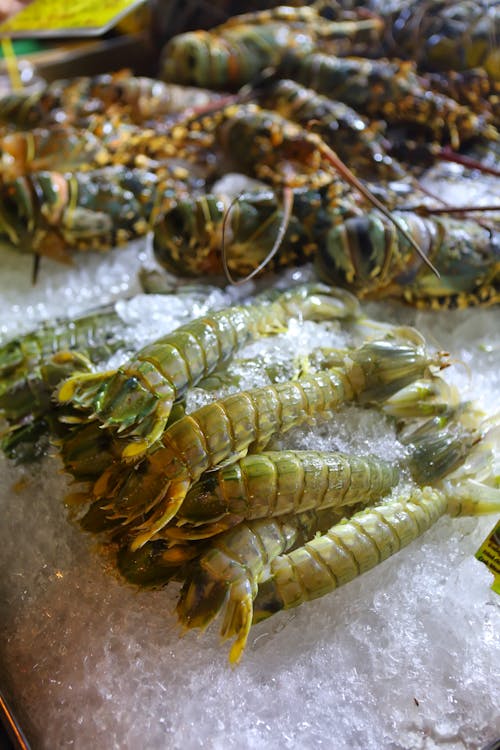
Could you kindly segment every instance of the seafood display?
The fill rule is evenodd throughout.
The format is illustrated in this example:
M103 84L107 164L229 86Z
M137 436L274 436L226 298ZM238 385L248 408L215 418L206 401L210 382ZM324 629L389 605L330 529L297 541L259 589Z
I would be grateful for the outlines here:
M27 464L53 453L73 482L65 501L78 525L97 544L124 585L147 589L179 584L176 614L182 629L205 629L221 616L221 640L232 640L229 663L240 662L254 624L332 592L400 551L446 517L500 513L497 415L488 415L446 381L442 371L457 363L414 328L375 320L357 300L391 300L429 311L492 306L500 302L500 192L482 205L455 205L428 184L428 171L450 161L462 173L499 177L498 144L499 57L486 41L497 32L494 14L477 14L473 3L430 2L434 12L424 19L412 3L384 5L336 0L299 7L282 6L232 17L213 29L183 33L169 40L160 54L158 80L122 73L55 81L35 93L14 92L0 99L0 243L13 252L70 263L78 251L103 253L137 239L149 242L158 268L143 282L165 299L199 293L203 311L139 344L113 304L100 304L81 316L49 322L0 346L0 447L9 460ZM332 437L337 418L349 408L377 415L393 429L399 452L394 456L344 450ZM228 305L210 308L207 281L221 286ZM308 264L305 282L281 272ZM328 445L315 448L312 433L329 430ZM268 277L238 294L234 287L267 273ZM220 187L231 174L242 180L244 189ZM178 279L199 279L200 287L186 285Z
M409 344L391 345L383 341L367 344L346 357L340 366L290 382L237 393L213 404L209 404L175 422L163 434L160 447L148 456L138 472L134 469L124 473L123 467L111 467L96 483L94 494L98 499L107 498L113 503L115 513L124 517L127 522L137 520L143 529L134 541L134 546L140 546L165 525L178 511L192 483L201 477L202 473L217 466L223 461L233 461L247 452L263 450L273 435L283 433L320 414L330 414L347 401L357 399L363 402L387 397L423 374L430 363L422 352ZM144 521L144 514L151 515Z
M370 32L365 17L350 3L335 3L315 8L277 9L234 18L209 32L191 32L174 38L164 47L162 76L221 89L247 84L245 95L276 114L259 114L269 129L254 130L251 139L243 126L246 116L240 105L234 126L223 125L224 145L232 129L237 126L230 150L234 168L238 148L248 156L247 163L259 179L276 184L275 169L267 160L282 143L271 125L277 113L313 131L343 159L355 173L384 182L405 175L410 185L417 174L412 159L429 164L480 140L494 144L499 138L492 107L497 97L498 61L483 45L486 38L495 38L495 18L466 5L455 13L443 2L436 2L430 15L435 20L422 23L415 3L403 9L372 7ZM213 248L221 246L221 237L212 231L212 221L218 210L231 216L220 195L205 204L211 218L194 218L185 244L178 241L179 224L168 230L169 217L160 220L154 236L159 258L168 268L180 272L180 258L186 256L187 273L218 271L221 263L214 260ZM393 284L391 293L413 304L463 305L487 303L498 301L497 219L478 222L492 233L491 276L489 259L465 294L462 288L451 294L430 283L419 295ZM461 72L446 85L444 72L435 73L441 49L449 49L452 56L461 48L468 22L471 26L468 44L475 48L475 66L487 62L487 68L470 71L471 87L461 85ZM284 231L280 251L264 249L268 237L257 235L261 258L270 255L272 268L283 262L302 262L316 256L318 241L298 241L302 253L289 248ZM329 197L328 206L335 205L342 217L353 211L352 187ZM231 278L248 274L237 243L236 255L232 255L229 236L228 263L232 263ZM420 55L413 55L407 30L412 29L411 44L424 39L428 23L433 29L434 56L423 44L419 46ZM296 186L296 167L287 154L286 164L280 159L278 171ZM349 285L352 281L334 271L343 265L342 254L333 258L331 280ZM478 231L473 218L461 228L474 250ZM415 58L415 62L380 57L396 51ZM285 17L290 36L277 34ZM363 243L360 249L368 264L371 250ZM283 227L291 223L292 209L281 218ZM384 296L388 287L381 283L373 296ZM445 241L446 267L454 254ZM270 34L261 50L257 41ZM195 199L193 213L204 208ZM401 235L404 220L394 223ZM390 209L406 208L401 200ZM266 266L262 258L253 269ZM406 160L404 165L397 163L396 155ZM486 290L481 289L486 270ZM340 36L343 44L334 47ZM288 236L297 237L292 228ZM293 35L300 30L300 40Z
M66 498L86 532L99 536L103 545L113 551L119 572L133 585L151 588L182 581L176 614L184 628L205 628L222 613L222 639L234 639L229 661L240 661L253 622L327 593L392 555L436 522L440 515L496 513L500 504L494 476L496 441L483 414L447 386L438 373L449 364L446 353L432 351L417 330L378 323L363 314L355 298L341 289L317 283L294 286L283 292L267 290L245 305L234 305L188 323L139 350L114 371L101 368L119 347L127 351L126 328L113 309L105 308L72 323L61 321L8 343L1 352L3 380L2 413L11 427L3 441L4 452L20 461L34 460L42 451L36 439L48 434L77 486ZM276 449L276 441L301 426L332 422L345 405L352 402L392 419L406 453L390 463L375 456L328 451ZM272 382L247 389L226 368L249 367L239 356L256 338L281 336L294 319L301 326L316 325L327 333L330 325L344 330L352 343L345 349L315 346L287 371L263 362L249 378L264 377ZM192 391L204 392L209 402L196 408L190 400Z

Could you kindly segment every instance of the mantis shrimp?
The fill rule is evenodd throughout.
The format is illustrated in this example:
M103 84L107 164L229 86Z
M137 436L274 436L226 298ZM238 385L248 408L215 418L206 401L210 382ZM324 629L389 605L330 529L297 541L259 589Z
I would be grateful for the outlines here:
M204 476L190 489L176 517L176 525L165 527L161 537L175 539L195 539L219 533L243 520L250 520L335 506L337 508L359 502L370 502L386 494L399 480L399 468L371 457L361 458L336 452L326 453L315 451L267 451L248 455L235 463ZM260 490L264 485L268 489L264 496Z
M225 613L221 629L222 640L236 636L228 658L233 664L238 662L245 647L252 622L252 603L257 594L259 579L263 576L266 566L297 543L301 544L313 534L341 519L342 513L335 508L321 511L311 511L241 524L217 538L204 553L189 566L186 580L182 588L176 610L181 623L186 629L198 627L204 629L221 610Z
M47 420L56 432L59 426L51 399L54 388L75 371L88 372L94 364L105 360L114 352L125 345L126 326L111 304L98 310L71 321L60 320L55 323L45 324L35 331L12 340L0 348L0 412L9 424L5 435L2 440L2 448L6 454L19 460L29 460L38 455L41 449L38 440L49 431Z
M490 502L476 501L471 497L465 497L459 506L447 492L434 488L426 487L406 493L397 501L377 506L355 515L351 519L332 527L330 531L288 554L276 557L270 564L270 577L267 582L263 582L254 603L253 621L258 622L280 610L296 606L305 601L325 595L375 566L417 538L447 512L451 515L473 515L496 512L498 508L498 497Z
M28 462L43 454L46 438L65 435L65 447L72 446L72 441L66 432L71 429L64 419L69 418L70 408L60 407L52 397L55 390L62 382L75 373L91 373L119 351L130 355L135 349L127 321L128 302L134 307L136 297L124 302L124 311L114 304L100 306L85 314L69 319L61 318L45 323L29 333L17 336L0 347L0 413L8 423L1 444L2 449L9 457ZM151 273L142 273L140 282L145 294L154 294L156 298L150 296L152 311L160 302L169 307L186 294L203 311L219 305L220 290L213 287L183 287L174 291L163 279L151 279ZM90 438L103 449L110 436L97 429ZM79 434L77 439L79 467L83 460L87 436ZM93 470L98 464L99 450L93 446ZM139 304L149 310L149 302L141 298ZM68 456L72 469L76 469L76 463Z
M123 457L134 460L141 457L161 436L166 427L173 404L181 399L189 388L229 359L236 351L253 338L283 328L290 315L297 315L316 320L347 316L358 313L357 302L349 295L345 295L325 285L303 285L280 294L274 302L265 297L262 301L246 307L234 306L184 325L168 335L146 346L116 371L76 376L63 383L56 396L60 403L70 403L74 408L84 410L87 414L82 421L96 419L129 439L123 451Z
M177 522L183 522L186 517L208 520L220 516L222 506L240 514L238 519L233 518L226 524L228 513L222 512L224 523L204 523L182 536L168 533L178 531L179 527L167 526L142 548L134 551L122 544L119 554L119 563L122 574L132 582L158 586L177 576L187 561L202 554L208 543L217 543L216 538L227 538L222 532L242 521L248 522L258 519L274 520L278 523L294 524L293 517L308 518L308 512L329 509L328 519L330 523L333 512L340 514L368 503L389 492L399 479L399 469L373 457L359 458L347 454L307 451L285 451L253 454L242 459L235 464L218 470L213 481L208 476L192 487L186 498L182 518L177 517ZM106 521L92 510L79 521L86 530L106 530ZM248 479L248 483L242 480L243 472ZM262 487L270 490L263 495ZM261 527L267 528L265 520ZM231 479L236 476L236 485Z

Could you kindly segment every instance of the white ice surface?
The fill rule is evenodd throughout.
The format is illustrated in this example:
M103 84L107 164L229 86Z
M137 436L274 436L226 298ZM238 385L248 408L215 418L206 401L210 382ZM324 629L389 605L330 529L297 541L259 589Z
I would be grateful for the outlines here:
M0 523L0 678L35 749L87 748L127 749L332 748L339 750L476 750L500 735L500 598L490 590L492 575L473 556L496 519L443 519L423 537L374 570L331 595L290 612L281 613L253 629L241 666L232 670L227 663L228 646L218 643L218 623L202 635L192 631L182 639L173 612L178 586L155 592L138 592L119 580L95 548L95 542L68 521L63 499L67 485L56 456L30 467L16 467L1 457ZM30 258L1 252L0 332L4 340L41 320L65 312L73 314L107 299L117 299L138 291L135 272L149 254L146 245L76 260L74 269L43 262L38 284L30 287ZM457 363L447 372L462 391L479 399L488 412L500 409L500 331L498 310L436 313L418 313L397 306L374 304L369 308L375 318L414 323L431 339L450 352ZM297 447L318 447L331 440L340 448L388 455L401 449L388 424L377 415L350 407L335 424L292 435ZM158 316L142 316L143 331L158 331ZM253 355L272 345L269 340L248 352ZM315 337L314 325L300 334ZM131 306L128 313L141 319L140 311ZM180 307L179 322L186 320Z

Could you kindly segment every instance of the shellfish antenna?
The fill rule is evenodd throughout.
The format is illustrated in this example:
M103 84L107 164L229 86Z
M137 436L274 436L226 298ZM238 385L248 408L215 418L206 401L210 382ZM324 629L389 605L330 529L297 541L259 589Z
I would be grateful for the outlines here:
M227 219L234 204L239 198L237 197L232 200L224 216L222 226L221 254L223 269L226 277L230 283L236 286L241 285L255 277L272 259L278 251L282 243L289 224L293 205L293 190L289 187L285 187L283 191L283 217L272 248L267 255L250 274L241 279L235 280L228 266L225 239L225 231Z
M440 278L440 273L410 234L399 223L391 213L351 171L332 149L330 148L315 134L310 133L308 137L314 141L320 151L325 157L337 170L342 177L353 187L359 191L364 198L378 209L397 229L411 245L421 258L426 265Z
M459 164L467 168L476 170L482 173L500 177L500 171L499 169L485 164L480 161L465 155L454 152L450 147L446 146L436 153L436 157L440 160Z
M470 206L466 205L462 206L456 206L436 207L418 206L408 210L419 212L425 215L448 214L465 214L473 212L475 213L490 212L495 212L500 211L500 203L498 204L476 206Z

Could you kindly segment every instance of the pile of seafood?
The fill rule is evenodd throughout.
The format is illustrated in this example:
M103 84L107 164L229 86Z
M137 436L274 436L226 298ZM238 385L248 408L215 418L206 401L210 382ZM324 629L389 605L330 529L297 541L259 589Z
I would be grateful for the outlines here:
M441 373L451 361L413 329L377 322L366 315L356 298L395 297L418 307L492 305L500 300L499 206L452 206L424 187L425 170L445 160L498 177L499 50L488 43L499 18L476 3L429 2L434 12L422 16L415 3L365 8L348 1L279 8L234 17L213 30L184 33L168 41L161 55L159 80L116 74L54 82L33 93L16 92L1 99L0 236L2 243L40 259L71 260L73 251L103 251L151 233L157 263L176 277L239 281L313 261L317 280L280 289L271 284L259 294L192 319L139 349L130 344L129 330L112 305L102 306L77 319L56 321L0 346L0 413L6 425L0 447L10 459L30 462L45 454L49 440L76 486L66 500L81 527L98 538L125 580L144 588L182 582L176 613L185 628L205 628L222 613L221 637L234 640L229 661L241 659L252 623L332 591L404 547L444 515L499 513L497 430L494 421L447 384ZM377 411L395 430L403 450L396 461L332 451L281 449L282 436L300 427L331 422L346 403ZM244 359L245 347L257 339L278 337L291 327L343 332L345 346L316 346L273 362ZM146 292L172 294L167 275L144 279ZM211 287L195 287L206 303ZM175 294L193 293L193 287L180 285ZM107 364L121 352L119 366Z
M160 587L172 580L182 582L177 608L180 623L187 628L205 628L222 612L222 638L234 638L229 661L240 660L252 623L330 592L386 559L434 524L443 515L473 515L500 512L500 490L496 487L498 431L490 419L445 382L439 372L450 364L447 353L432 350L417 330L374 321L363 314L356 298L343 289L307 282L282 291L268 289L243 304L229 306L194 319L132 353L117 369L102 369L102 362L124 345L124 324L110 306L74 321L62 321L11 341L0 350L0 407L10 427L3 441L3 451L20 460L35 459L48 433L76 487L65 499L82 528L96 536L124 578L141 587ZM334 451L280 449L280 437L301 426L331 422L346 403L377 410L394 425L404 451L395 461ZM239 357L245 346L260 337L275 338L292 326L315 325L318 331L343 330L346 347L315 346L275 362L263 358L260 364ZM247 371L256 386L241 389L241 373Z
M0 100L2 135L0 232L3 242L23 251L67 261L73 249L106 249L153 231L155 256L167 270L181 276L226 276L231 280L314 260L321 280L354 289L359 296L398 297L420 306L463 306L498 302L499 255L497 202L483 207L451 205L424 187L421 174L431 165L447 159L498 177L499 68L495 3L432 1L423 15L419 3L372 4L368 10L346 1L299 7L280 7L234 17L213 30L183 33L168 41L159 60L159 81L122 74L57 81L34 93L16 92ZM220 179L237 171L250 180L235 189Z

